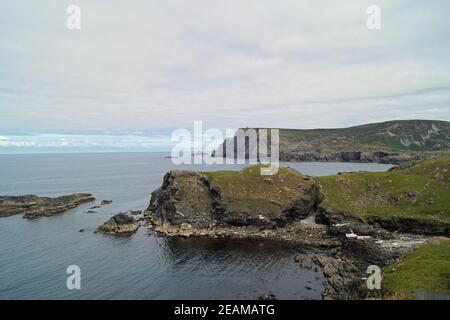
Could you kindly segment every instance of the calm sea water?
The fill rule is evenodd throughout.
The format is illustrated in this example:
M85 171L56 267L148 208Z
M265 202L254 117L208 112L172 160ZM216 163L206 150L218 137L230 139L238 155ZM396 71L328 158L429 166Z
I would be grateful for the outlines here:
M303 269L293 262L293 257L301 248L289 248L265 242L221 241L186 239L167 239L153 235L147 228L141 227L138 232L130 237L108 236L94 233L95 229L115 213L128 210L144 210L148 205L150 193L161 185L164 173L171 169L179 168L161 153L118 153L114 154L72 154L0 155L0 195L13 195L34 194L44 196L55 196L80 192L91 192L97 199L113 199L113 204L103 207L96 213L87 214L83 212L94 203L88 203L56 216L29 221L19 216L0 218L0 299L255 299L261 294L271 291L279 298L290 299L317 299L326 286L322 273ZM325 163L286 164L308 175L325 175L354 170L386 171L390 166L376 164ZM68 290L66 286L66 267L73 264L81 267L81 290ZM181 168L196 170L239 169L243 166L204 166L196 165Z

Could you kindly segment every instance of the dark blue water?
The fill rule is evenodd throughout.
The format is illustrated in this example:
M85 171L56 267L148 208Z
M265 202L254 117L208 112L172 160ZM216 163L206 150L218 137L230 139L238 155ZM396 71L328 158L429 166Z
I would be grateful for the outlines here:
M326 284L320 271L302 269L293 262L293 257L301 248L289 248L279 245L262 242L245 242L184 239L167 239L155 236L145 227L141 227L138 232L130 237L120 237L97 234L93 231L113 214L131 209L141 210L147 207L151 191L159 187L165 172L178 167L173 165L171 160L158 153L119 153L115 154L0 155L0 195L36 194L43 196L55 196L80 192L90 192L98 199L113 199L113 204L99 208L98 213L87 214L83 212L94 203L88 203L56 216L29 221L19 216L0 218L0 299L240 299L254 299L270 290L282 299L318 299ZM366 170L385 171L390 166L373 164L325 163L311 163L295 164L288 165L310 175L325 175L343 171ZM68 290L66 286L66 267L74 264L81 268L81 290ZM182 167L198 170L239 169L243 166L202 166Z

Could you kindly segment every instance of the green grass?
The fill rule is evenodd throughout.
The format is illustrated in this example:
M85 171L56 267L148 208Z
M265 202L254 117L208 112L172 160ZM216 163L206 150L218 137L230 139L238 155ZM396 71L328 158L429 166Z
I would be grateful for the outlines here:
M313 129L309 130L283 129L280 130L280 139L286 143L282 145L290 150L311 152L319 147L320 153L332 151L336 152L341 151L374 151L388 149L406 152L444 150L448 149L448 134L450 131L450 123L443 121L410 120L408 121L392 121L362 125L348 128L332 129ZM438 126L440 130L438 135L432 133L427 140L422 138L429 133L432 126ZM409 145L401 143L407 140L411 141Z
M439 221L450 222L450 157L438 160L429 160L417 162L408 165L404 165L387 172L368 172L348 173L336 176L319 177L315 179L319 181L324 197L323 205L332 212L356 215L364 219L369 219L373 217L390 217L394 216L424 219L434 219Z
M302 199L306 201L311 200L312 195L310 192L313 180L306 180L304 175L292 169L286 168L280 168L277 174L269 176L264 176L260 174L261 165L248 166L239 172L229 171L201 172L206 175L213 186L217 186L222 192L222 197L227 203L227 208L233 211L240 212L251 213L250 212L262 214L269 217L279 215L281 211L290 207L296 201ZM304 189L299 187L304 185Z
M436 238L433 242L422 245L415 251L409 254L397 263L383 269L382 294L383 298L388 299L414 299L416 291L421 290L450 293L450 239L446 238Z

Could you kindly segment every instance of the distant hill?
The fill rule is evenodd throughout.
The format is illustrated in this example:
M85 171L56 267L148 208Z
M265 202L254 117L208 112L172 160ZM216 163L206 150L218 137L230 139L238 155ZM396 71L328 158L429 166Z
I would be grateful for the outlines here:
M389 163L399 163L407 161L425 159L450 154L450 122L433 120L399 120L355 126L347 128L329 129L280 129L280 160L297 162L306 161L372 162ZM218 148L222 148L224 157L232 157L222 145ZM219 154L216 149L212 156Z

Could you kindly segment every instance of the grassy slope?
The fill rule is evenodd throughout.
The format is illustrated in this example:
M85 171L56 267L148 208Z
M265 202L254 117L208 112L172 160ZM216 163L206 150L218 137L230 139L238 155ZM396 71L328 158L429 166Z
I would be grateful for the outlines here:
M248 212L257 212L270 217L273 213L277 214L284 208L289 207L295 199L302 198L306 200L311 200L311 195L303 192L299 185L304 185L306 189L312 185L312 180L305 180L305 176L294 170L287 168L280 168L277 174L272 176L264 176L260 175L260 166L249 166L239 172L233 171L203 172L213 184L218 186L223 192L223 196L228 203L228 208L232 210ZM263 181L269 179L273 182L270 184Z
M450 222L450 158L422 161L399 167L385 173L371 173L367 172L349 173L336 176L318 177L324 197L323 205L331 212L357 215L366 220L372 217L390 217L394 216Z
M420 290L444 292L450 293L450 239L446 238L438 238L432 243L428 243L421 246L415 251L409 254L400 261L388 267L383 270L382 293L383 297L387 299L414 299L416 291Z
M443 121L409 120L402 121L393 121L356 126L348 128L334 129L316 129L308 130L286 129L281 129L280 135L283 146L293 151L304 151L315 152L326 151L353 151L386 149L410 151L419 151L448 150L450 133L450 123ZM424 139L433 125L440 127L439 135L432 134L428 137ZM418 142L407 145L401 143L401 138L405 142L406 140Z

